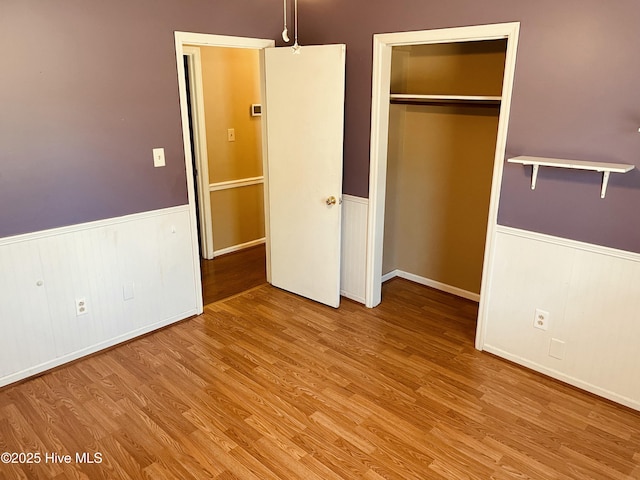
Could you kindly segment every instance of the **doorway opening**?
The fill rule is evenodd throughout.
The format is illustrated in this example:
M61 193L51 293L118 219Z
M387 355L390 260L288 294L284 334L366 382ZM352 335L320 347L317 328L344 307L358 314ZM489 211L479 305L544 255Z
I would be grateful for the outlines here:
M304 46L294 51L290 48L274 48L275 41L237 37L175 32L177 65L192 240L194 258L199 264L195 181L192 163L183 55L186 45L258 49L260 58L260 95L265 108L252 108L251 112L260 112L262 116L262 155L264 178L264 240L266 244L266 281L272 285L337 308L340 297L340 272L342 159L344 122L345 44ZM227 129L226 135L228 142L235 133ZM198 267L196 285L202 281ZM198 192L210 191L210 184ZM201 165L198 180L202 186Z
M482 348L487 285L492 256L515 62L519 23L503 24L378 35L374 36L372 127L367 259L366 304L372 308L381 302L382 281L395 276L400 276L479 302L475 348ZM472 260L476 264L471 275L458 275L460 285L452 285L451 275L467 262L466 238L453 248L450 240L468 235L475 231ZM412 244L431 243L432 250L407 259L406 254ZM420 264L421 273L410 272L402 265ZM442 273L444 279L432 278L424 271ZM483 206L469 215L481 196ZM460 199L472 190L466 206ZM447 244L445 250L437 250L438 244ZM474 138L483 130L484 139ZM409 203L398 205L403 196ZM477 223L472 228L464 222ZM394 232L394 224L401 226Z
M262 127L256 106L261 104L262 87L260 57L261 49L272 46L274 41L176 32L176 46L185 151L185 162L187 170L194 250L199 253L203 305L240 293L267 281L267 271L265 222Z

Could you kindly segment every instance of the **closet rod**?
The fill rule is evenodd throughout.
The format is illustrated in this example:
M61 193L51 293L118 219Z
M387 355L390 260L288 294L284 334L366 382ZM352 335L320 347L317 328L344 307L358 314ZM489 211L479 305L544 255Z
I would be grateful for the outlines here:
M432 104L452 103L455 104L476 104L499 105L501 101L501 96L479 96L457 95L428 95L406 94L390 94L390 101L393 103L409 103L413 104L417 103Z

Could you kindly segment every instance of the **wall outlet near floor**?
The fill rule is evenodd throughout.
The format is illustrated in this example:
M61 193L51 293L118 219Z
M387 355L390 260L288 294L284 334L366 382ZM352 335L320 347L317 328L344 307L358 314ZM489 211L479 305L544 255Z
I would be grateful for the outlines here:
M85 298L77 298L76 301L76 315L78 316L85 315L87 312L87 303Z
M550 316L549 312L543 310L538 308L535 312L534 324L532 325L536 328L543 330L548 330Z

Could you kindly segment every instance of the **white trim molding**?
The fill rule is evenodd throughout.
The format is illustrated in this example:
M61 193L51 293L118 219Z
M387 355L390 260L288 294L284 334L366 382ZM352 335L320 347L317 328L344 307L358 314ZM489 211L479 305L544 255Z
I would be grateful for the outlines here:
M195 161L197 173L196 177L199 209L200 235L200 243L203 256L208 259L212 258L214 249L211 204L208 193L209 173L208 149L207 145L204 97L204 87L202 75L202 64L200 47L184 46L182 50L188 61L191 99L191 118Z
M550 235L511 227L498 225L496 231L503 234L509 235L566 247L602 255L624 259L635 262L640 262L640 253L632 252L579 241Z
M491 283L488 292L486 329L482 349L552 377L640 411L640 364L637 360L637 347L640 331L640 254L499 225L496 230L495 253L490 269ZM534 318L537 308L549 312L547 330L534 329Z
M264 184L264 176L260 176L256 177L251 177L234 180L213 183L209 185L209 191L211 192L229 189L250 186L255 185Z
M383 283L393 278L398 277L451 294L470 300L477 302L480 300L480 295L476 293L472 292L453 286L404 271L396 269L382 276L382 281Z
M169 215L175 213L189 212L188 204L156 210L143 212L78 224L61 227L0 238L0 247L11 244L31 241L51 237L59 236L72 233L112 226L119 224L154 218L155 217Z
M398 46L448 42L462 42L499 39L507 39L507 46L501 104L498 128L486 235L476 338L476 348L480 348L483 343L485 321L487 313L486 305L487 301L486 293L490 287L489 266L492 262L495 232L505 153L508 125L520 24L516 22L499 24L421 31L380 34L374 35L373 56L372 100L370 162L369 207L367 241L366 306L375 307L381 300L382 260L387 167L387 149L388 145L390 74L391 70L392 48Z
M163 320L143 327L127 333L92 345L70 353L21 370L5 376L0 376L0 387L8 385L55 368L65 364L93 354L141 336L195 315L195 311L190 310Z
M593 383L587 382L558 370L541 365L541 364L489 345L485 345L484 350L495 355L543 374L555 379L625 406L640 411L640 399L630 398L607 389L599 387Z
M214 258L223 255L230 253L236 252L244 249L253 247L258 245L265 244L265 237L258 239L254 240L240 244L235 245L214 251Z

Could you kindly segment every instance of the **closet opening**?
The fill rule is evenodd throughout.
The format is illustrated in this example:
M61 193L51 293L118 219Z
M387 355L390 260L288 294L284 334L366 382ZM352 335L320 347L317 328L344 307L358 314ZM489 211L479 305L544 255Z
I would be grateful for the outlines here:
M475 301L480 303L476 334L476 348L480 346L483 333L483 287L487 281L495 229L514 67L518 23L380 35L374 36L374 92L372 110L372 131L367 272L367 306L373 307L382 301L381 288L383 282L397 276Z

